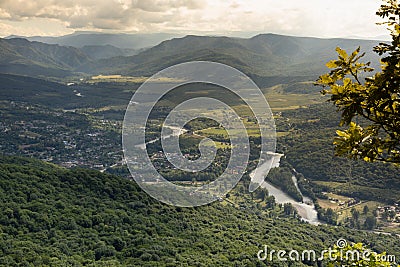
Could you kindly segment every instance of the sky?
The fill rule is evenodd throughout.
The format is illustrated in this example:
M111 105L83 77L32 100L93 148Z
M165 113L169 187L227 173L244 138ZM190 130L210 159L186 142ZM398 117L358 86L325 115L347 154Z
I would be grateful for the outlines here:
M260 33L273 33L298 36L307 36L327 38L334 37L352 37L371 38L388 35L385 26L379 26L375 24L380 19L374 14L383 1L377 0L226 0L0 0L0 37L11 35L32 36L58 36L72 33L76 31L89 31L131 33L168 33L210 35L223 35L248 37Z

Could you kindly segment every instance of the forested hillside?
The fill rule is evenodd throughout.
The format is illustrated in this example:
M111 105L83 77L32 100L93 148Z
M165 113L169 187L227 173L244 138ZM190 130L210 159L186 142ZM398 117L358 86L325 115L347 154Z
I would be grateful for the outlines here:
M351 241L368 243L373 249L379 252L398 253L400 248L397 238L350 230L338 227L314 226L301 222L291 216L285 215L279 205L273 209L265 207L255 195L253 201L247 193L240 193L241 183L232 193L236 199L241 199L243 204L241 209L225 201L197 208L178 208L162 204L149 197L132 182L124 179L90 170L74 169L68 170L32 159L0 156L0 165L0 262L1 266L118 266L124 265L149 266L282 266L282 263L258 262L256 253L266 245L273 249L314 249L319 251L330 246L339 238L346 237ZM303 266L305 263L294 263L294 266Z
M71 75L74 68L90 61L90 58L80 50L76 48L56 45L51 45L38 42L30 42L25 39L15 38L17 39L0 39L0 73L9 73L33 76L60 77Z

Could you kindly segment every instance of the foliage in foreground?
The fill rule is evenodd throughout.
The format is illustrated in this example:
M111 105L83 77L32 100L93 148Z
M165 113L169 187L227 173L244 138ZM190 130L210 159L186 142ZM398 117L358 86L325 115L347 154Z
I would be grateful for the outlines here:
M385 253L377 253L371 250L361 243L356 243L352 244L347 244L343 248L336 245L334 246L333 253L325 255L327 259L328 263L328 267L343 266L353 266L368 267L366 266L375 267L385 267L398 266L395 263L395 258L392 257L392 255L388 255Z
M362 73L373 71L369 63L360 63L359 61L364 54L360 54L360 48L356 49L350 56L343 50L337 47L338 59L327 62L327 67L332 69L329 73L321 76L316 83L328 89L324 89L322 93L331 95L330 99L342 113L341 125L347 125L348 129L344 131L338 130L335 142L337 155L345 155L351 158L369 161L380 161L396 163L400 163L400 51L400 8L396 0L385 0L386 4L381 5L376 14L382 18L387 20L381 24L386 24L389 28L392 39L391 44L381 43L373 49L381 58L382 70L371 77L362 80Z

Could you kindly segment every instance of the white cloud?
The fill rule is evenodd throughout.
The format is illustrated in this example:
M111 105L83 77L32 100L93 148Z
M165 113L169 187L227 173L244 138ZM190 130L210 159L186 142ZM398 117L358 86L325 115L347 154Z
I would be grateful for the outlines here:
M6 25L13 27L17 35L27 30L22 28L28 24L33 35L42 32L48 32L51 27L35 21L45 21L51 19L52 23L56 20L58 25L62 25L64 31L79 30L161 32L207 33L216 34L235 32L271 32L295 35L329 37L358 35L359 36L370 36L384 34L384 27L377 27L374 23L379 19L374 15L381 2L374 0L286 0L282 1L270 0L259 1L253 0L62 0L38 0L34 1L14 0L0 0L0 7L0 35L6 35Z

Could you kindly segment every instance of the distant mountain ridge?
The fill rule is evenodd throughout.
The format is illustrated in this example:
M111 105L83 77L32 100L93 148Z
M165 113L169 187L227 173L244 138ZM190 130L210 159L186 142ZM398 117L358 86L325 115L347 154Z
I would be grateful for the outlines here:
M151 75L164 68L179 63L196 60L209 60L227 64L240 70L251 76L259 76L266 77L280 75L284 76L303 75L317 75L327 71L324 63L336 57L335 47L339 46L344 49L351 51L360 46L366 53L365 61L376 62L375 67L379 67L379 59L371 50L379 41L346 39L324 39L304 37L296 37L271 34L261 34L248 39L240 38L197 36L189 35L182 38L176 38L164 41L159 44L136 55L129 57L91 62L80 67L79 70L90 73L109 73L115 69L118 73L129 75Z
M180 63L198 60L219 62L235 67L251 77L292 76L316 76L327 71L325 63L336 57L335 48L338 46L350 52L360 46L366 54L364 61L371 61L373 67L379 68L379 57L371 50L380 41L348 39L324 39L305 37L298 37L270 34L262 34L249 38L215 37L190 35L183 37L166 40L148 49L140 51L129 49L123 49L103 43L87 46L80 48L48 44L16 38L12 39L0 39L0 72L34 76L69 76L76 72L80 72L88 74L118 74L136 76L149 76L167 67Z
M179 34L162 33L144 34L129 34L119 33L115 34L111 33L82 32L75 32L75 33L57 37L39 36L33 36L29 37L21 36L9 36L5 39L18 38L23 38L32 41L36 41L51 44L56 44L66 46L71 46L81 48L85 46L102 45L110 45L124 49L132 49L136 50L151 47L165 40L183 35Z

